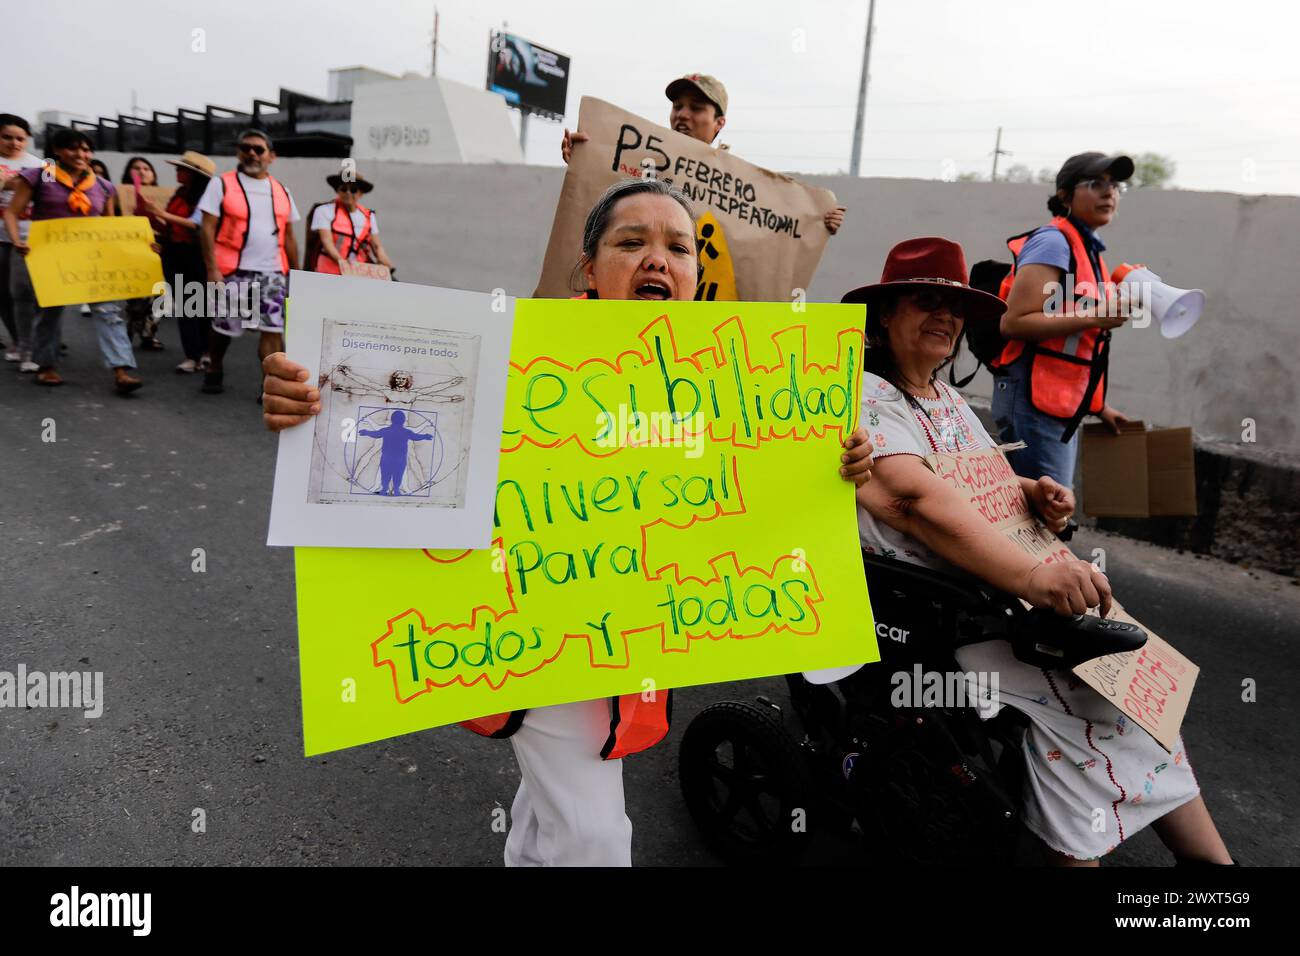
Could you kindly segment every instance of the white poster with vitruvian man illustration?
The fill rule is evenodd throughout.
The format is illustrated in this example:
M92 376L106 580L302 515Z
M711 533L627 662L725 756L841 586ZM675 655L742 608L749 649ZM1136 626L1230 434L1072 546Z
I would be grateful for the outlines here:
M694 299L708 301L790 301L808 288L829 236L823 215L838 204L833 193L749 163L732 153L658 125L601 100L583 96L577 128L591 139L574 145L559 199L536 296L550 298L570 297L577 291L572 284L587 215L604 191L619 180L650 176L678 188L693 206L700 271Z
M376 326L366 323L328 318L323 321L320 368L322 410L316 419L308 502L392 508L464 508L480 335L395 325Z
M286 351L290 359L309 368L309 380L319 386L321 411L312 421L281 431L268 545L386 548L483 548L490 542L514 303L511 297L396 283L358 283L341 276L293 271L290 275Z

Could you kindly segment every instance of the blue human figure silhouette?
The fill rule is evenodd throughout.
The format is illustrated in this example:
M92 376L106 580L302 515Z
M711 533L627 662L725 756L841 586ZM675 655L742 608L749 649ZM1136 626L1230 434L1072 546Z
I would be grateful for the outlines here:
M433 434L420 434L405 427L406 414L398 409L392 413L389 425L381 429L357 431L359 435L382 440L380 459L380 489L376 494L400 497L400 485L406 469L409 441L433 440Z

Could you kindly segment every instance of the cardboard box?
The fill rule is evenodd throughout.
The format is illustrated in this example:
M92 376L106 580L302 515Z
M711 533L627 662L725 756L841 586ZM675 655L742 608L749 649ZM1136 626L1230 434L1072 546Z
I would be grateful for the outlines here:
M1095 517L1195 516L1197 512L1192 432L1190 428L1148 429L1142 421L1130 421L1122 425L1118 436L1104 423L1087 424L1082 431L1082 471L1083 513Z
M145 197L160 209L164 209L177 187L173 186L145 186L140 189ZM136 199L136 191L134 186L128 184L116 185L121 215L126 216L135 215Z

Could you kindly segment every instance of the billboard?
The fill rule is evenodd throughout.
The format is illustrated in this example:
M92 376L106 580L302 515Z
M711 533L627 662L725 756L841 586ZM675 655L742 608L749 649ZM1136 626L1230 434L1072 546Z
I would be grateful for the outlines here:
M509 104L524 111L562 118L565 112L570 58L509 33L494 30L490 38L486 89L503 96Z

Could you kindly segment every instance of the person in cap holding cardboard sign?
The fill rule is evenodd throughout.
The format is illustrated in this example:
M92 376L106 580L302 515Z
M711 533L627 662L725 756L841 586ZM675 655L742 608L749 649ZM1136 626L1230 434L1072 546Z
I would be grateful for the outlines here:
M674 80L665 88L665 94L672 103L668 124L673 130L711 145L725 125L728 105L728 96L724 85L712 75L691 73ZM577 130L570 132L566 127L561 146L564 163L570 162L573 144L588 141L589 135ZM823 223L830 234L835 235L843 224L845 207L838 206L824 213ZM724 144L719 149L728 149Z
M338 275L342 272L341 262L360 263L378 262L392 270L394 266L380 243L377 217L372 210L360 204L359 197L370 192L375 186L358 172L348 177L338 173L328 176L325 181L337 192L335 200L314 207L308 224L314 241L309 243L309 258L306 264L314 271ZM314 246L315 256L311 255Z
M972 505L970 495L942 479L925 462L930 454L993 451L997 446L963 397L937 377L951 360L966 324L998 322L1006 307L999 297L969 287L962 247L944 238L926 237L901 242L890 251L880 282L854 289L841 301L867 305L861 420L875 449L872 480L857 487L859 535L864 551L986 582L1033 605L1074 616L1094 607L1109 614L1112 593L1106 576L1088 562L1059 556L1047 564L1020 548ZM994 639L957 648L956 661L963 671L999 675L994 697L980 701L980 715L986 720L1008 705L1028 719L1022 746L1025 770L1023 823L1047 847L1047 861L1056 865L1091 865L1148 824L1180 861L1228 865L1232 861L1201 796L1180 737L1170 754L1097 692L1064 670L1046 671L1019 661L1007 640ZM1052 530L1061 530L1074 508L1073 495L1048 475L1018 479L1027 503ZM816 684L844 678L847 667L807 675Z
M1095 415L1117 431L1126 417L1105 402L1111 331L1129 319L1128 305L1116 299L1102 254L1105 247L1096 231L1112 221L1135 165L1128 156L1086 152L1068 158L1056 176L1056 191L1046 204L1053 217L1048 224L1011 238L1007 244L1014 258L1013 270L1003 281L1001 294L1008 306L1000 326L1007 343L991 367L996 380L991 409L1003 442L1026 441L1027 447L1008 455L1017 473L1031 477L1048 474L1067 487L1072 486L1078 450L1078 424L1085 415Z

